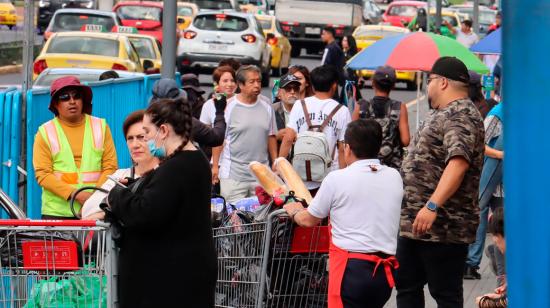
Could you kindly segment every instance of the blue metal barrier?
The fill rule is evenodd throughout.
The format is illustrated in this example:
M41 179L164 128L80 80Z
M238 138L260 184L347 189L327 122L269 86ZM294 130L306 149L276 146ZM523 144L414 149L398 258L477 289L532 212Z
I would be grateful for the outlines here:
M21 93L14 88L10 88L5 91L0 93L0 143L2 147L0 154L0 186L11 199L17 202L18 198L18 186L19 176L17 167L20 161L21 139L21 108ZM0 217L7 218L7 214L2 211Z

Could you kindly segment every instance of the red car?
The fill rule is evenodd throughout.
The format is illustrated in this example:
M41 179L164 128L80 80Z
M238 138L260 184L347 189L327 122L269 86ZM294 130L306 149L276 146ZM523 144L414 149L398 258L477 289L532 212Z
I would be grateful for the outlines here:
M142 1L123 1L125 2L120 2L114 6L113 10L118 16L121 19L123 26L134 27L138 29L138 33L154 36L156 38L162 43L162 22L163 6L162 2Z
M416 15L419 8L427 8L426 2L418 1L393 1L388 7L386 11L383 16L383 22L391 24L393 26L404 27L411 22Z

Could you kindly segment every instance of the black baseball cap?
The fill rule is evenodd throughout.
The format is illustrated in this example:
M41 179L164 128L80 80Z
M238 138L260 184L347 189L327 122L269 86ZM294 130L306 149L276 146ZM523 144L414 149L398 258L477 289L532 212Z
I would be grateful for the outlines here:
M390 66L386 65L385 66L381 66L376 69L373 76L373 80L377 82L379 84L390 85L395 83L396 81L396 72L394 68Z
M279 88L283 88L287 86L292 83L296 83L299 85L301 84L300 80L292 74L286 74L282 76L279 83Z
M469 84L472 85L481 85L481 75L480 75L474 71L470 70L469 71Z
M435 74L446 78L452 80L462 82L468 84L470 79L468 70L465 64L460 60L454 57L442 57L437 60L432 67L430 74Z

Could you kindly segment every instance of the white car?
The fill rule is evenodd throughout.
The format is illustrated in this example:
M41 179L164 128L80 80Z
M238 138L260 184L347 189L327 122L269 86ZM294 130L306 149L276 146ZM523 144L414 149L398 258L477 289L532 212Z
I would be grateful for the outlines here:
M262 86L268 86L271 66L271 49L265 38L260 24L254 15L239 12L217 11L205 11L198 14L194 19L192 23L183 33L179 41L177 53L177 66L182 74L189 72L198 73L202 71L210 71L216 68L220 60L231 58L238 60L242 64L255 64L262 70Z

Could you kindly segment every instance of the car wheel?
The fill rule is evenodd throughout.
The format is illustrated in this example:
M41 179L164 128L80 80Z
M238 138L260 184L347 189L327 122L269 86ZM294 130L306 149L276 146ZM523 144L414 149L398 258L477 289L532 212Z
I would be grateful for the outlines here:
M408 90L410 91L417 90L417 87L416 80L412 81L407 81L406 83L407 87L407 91Z
M272 68L271 70L273 78L274 77L280 77L282 73L282 69L280 67L278 68Z
M289 69L288 67L284 68L281 68L281 75L284 75L288 73Z
M301 54L301 49L303 48L296 46L291 49L291 57L295 58L300 56Z
M12 30L14 27L14 25L8 25L9 30Z
M269 69L262 71L261 80L261 86L264 87L269 87L270 83L270 69Z

